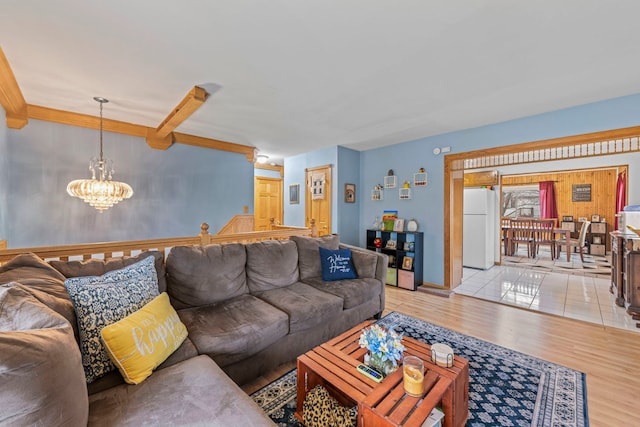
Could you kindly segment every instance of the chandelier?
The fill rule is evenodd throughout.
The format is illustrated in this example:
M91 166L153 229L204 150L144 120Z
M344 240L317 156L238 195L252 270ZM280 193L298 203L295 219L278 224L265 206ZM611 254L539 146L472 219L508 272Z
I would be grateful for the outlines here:
M99 159L93 158L90 160L89 167L92 175L91 179L72 180L67 187L67 193L73 197L77 197L100 211L101 213L124 199L130 198L133 194L133 190L128 184L116 181L112 181L112 176L114 172L112 160L103 158L103 104L109 102L107 99L100 97L93 97L100 105L100 128Z

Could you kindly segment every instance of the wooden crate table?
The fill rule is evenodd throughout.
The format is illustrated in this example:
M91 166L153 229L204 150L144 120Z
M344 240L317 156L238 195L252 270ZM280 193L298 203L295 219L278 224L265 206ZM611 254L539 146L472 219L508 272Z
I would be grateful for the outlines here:
M379 384L357 371L356 366L362 362L367 350L359 347L358 341L363 329L369 326L374 322L365 322L298 357L297 362L297 406L296 417L302 421L303 403L307 393L317 385L322 385L344 406L358 406L358 426L363 427L402 426L420 427L429 415L435 406L441 406L445 415L444 427L459 427L465 425L468 415L468 398L469 368L467 360L455 355L454 364L451 368L440 367L431 362L431 346L411 338L403 337L403 343L406 348L405 355L419 356L424 361L425 369L424 377L425 389L422 398L411 397L405 394L403 387L403 374L401 368L389 375Z

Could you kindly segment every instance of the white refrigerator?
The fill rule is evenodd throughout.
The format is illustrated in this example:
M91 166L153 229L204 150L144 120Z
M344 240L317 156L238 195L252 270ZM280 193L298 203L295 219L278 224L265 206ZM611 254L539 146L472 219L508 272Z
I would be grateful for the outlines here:
M464 188L463 243L463 266L468 267L486 270L494 265L495 257L495 249L496 227L497 219L495 214L496 210L496 199L494 191L486 188Z

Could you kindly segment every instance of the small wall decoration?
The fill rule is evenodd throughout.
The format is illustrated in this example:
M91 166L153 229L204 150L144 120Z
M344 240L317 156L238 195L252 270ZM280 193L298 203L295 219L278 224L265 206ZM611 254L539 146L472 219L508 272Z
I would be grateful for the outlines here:
M402 269L407 270L412 270L413 258L408 256L404 256L402 265Z
M299 204L299 189L300 185L298 184L293 184L289 185L289 203L292 204Z
M572 202L591 202L591 184L572 184Z
M601 220L599 215L595 214L593 216L592 214L591 222L597 223Z
M396 176L390 175L383 177L384 187L385 188L396 188L397 184L397 181Z
M405 220L403 219L395 219L393 229L393 231L400 231L400 232L404 231L404 224Z
M562 221L570 222L573 221L573 216L562 216Z
M346 185L345 183L345 188L344 199L345 203L355 203L356 199L356 185L347 183Z
M312 174L311 179L310 187L312 198L312 200L325 200L325 173L315 173L317 174Z

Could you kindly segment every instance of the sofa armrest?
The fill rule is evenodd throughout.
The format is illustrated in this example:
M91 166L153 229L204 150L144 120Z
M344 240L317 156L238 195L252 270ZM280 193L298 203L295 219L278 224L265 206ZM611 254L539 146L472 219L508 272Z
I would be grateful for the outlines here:
M347 248L354 252L365 254L367 257L372 255L376 257L375 273L374 278L379 280L381 284L381 312L385 305L385 288L388 265L388 255L379 252L373 251L356 246L342 243L338 244L341 249ZM354 256L353 259L355 269L358 271L358 258Z

